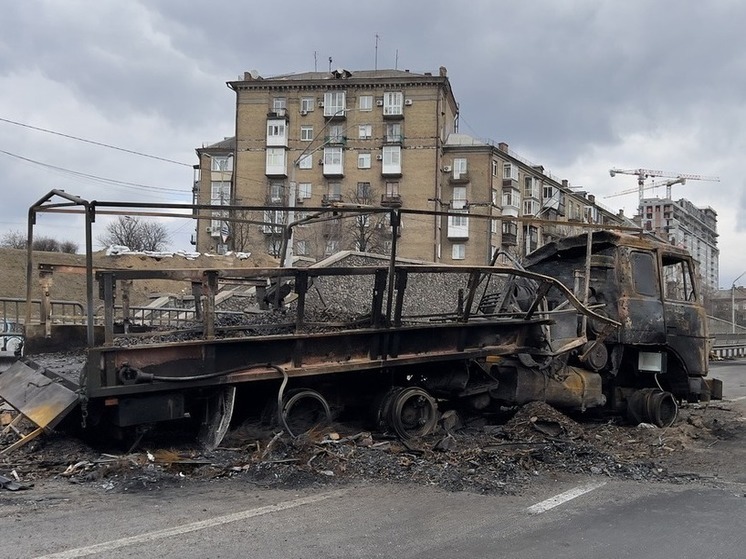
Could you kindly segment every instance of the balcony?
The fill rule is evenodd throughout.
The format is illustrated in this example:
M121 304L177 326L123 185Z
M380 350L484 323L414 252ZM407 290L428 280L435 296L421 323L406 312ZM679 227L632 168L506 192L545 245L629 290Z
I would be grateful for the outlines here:
M455 170L449 177L449 184L465 184L470 182L470 176L468 172L463 172L457 173Z
M383 194L381 197L381 206L386 207L398 208L402 206L402 200L400 195L396 194Z
M287 109L273 109L267 113L267 118L272 119L283 119L287 121L289 117L288 118L288 113Z
M517 246L517 235L512 233L503 233L502 238L501 245L505 247L513 246Z
M342 145L342 146L346 145L348 140L347 136L336 135L324 136L324 143L327 145Z
M335 203L338 203L343 201L341 194L325 194L322 198L322 203L321 201L322 206L329 206Z
M387 134L384 138L384 144L390 144L399 145L403 144L404 140L404 136L401 134Z

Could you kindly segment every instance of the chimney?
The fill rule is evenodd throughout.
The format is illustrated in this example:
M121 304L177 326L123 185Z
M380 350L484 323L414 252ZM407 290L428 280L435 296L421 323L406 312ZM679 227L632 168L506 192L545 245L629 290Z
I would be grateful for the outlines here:
M439 69L439 76L442 77L447 77L447 70L445 66L440 66Z
M592 204L596 203L595 202L595 195L589 194L587 196L588 201Z
M623 208L618 210L618 217L623 218L624 216L624 210Z
M498 142L498 150L507 153L509 150L509 146L508 144L504 142L500 142L499 144Z
M568 189L569 187L569 181L566 179L562 179L561 183L563 188Z

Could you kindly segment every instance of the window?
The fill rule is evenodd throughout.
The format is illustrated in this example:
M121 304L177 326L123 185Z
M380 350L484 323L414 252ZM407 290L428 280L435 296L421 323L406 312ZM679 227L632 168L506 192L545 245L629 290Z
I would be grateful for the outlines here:
M497 189L491 189L491 202L493 206L497 206L499 201L498 200L498 193Z
M385 126L385 141L391 143L399 143L403 141L402 132L402 127L401 123L387 123Z
M551 200L554 196L555 191L554 187L550 184L545 183L543 186L543 199L546 200Z
M400 196L399 181L390 181L385 183L385 196L388 198L394 198Z
M264 225L262 227L262 231L265 233L270 233L279 234L283 231L281 225L284 225L285 221L285 212L278 210L265 210L263 216Z
M491 219L490 222L491 233L494 234L496 234L498 230L497 226L498 220L496 219Z
M300 137L301 141L312 141L313 139L313 126L301 126L300 133Z
M232 165L233 159L231 154L227 156L214 156L210 157L211 163L211 170L218 172L232 172Z
M403 111L403 92L385 92L383 99L384 104L383 107L383 115L401 115Z
M370 201L371 197L371 182L357 182L357 190L356 192L358 201Z
M286 145L287 141L286 134L286 124L284 120L269 120L267 124L267 145Z
M373 107L373 95L361 95L358 99L358 107L360 111L372 111Z
M465 244L459 243L452 245L452 260L461 260L465 259Z
M467 174L467 159L463 158L455 158L453 161L453 179L459 179L462 174Z
M387 174L401 174L401 146L384 146L382 149L383 162L382 173Z
M329 256L338 252L339 248L339 241L334 239L329 239L331 240L327 240L325 248L325 255Z
M518 167L510 163L505 163L503 167L503 178L518 181Z
M452 238L459 238L468 237L468 210L466 207L467 202L466 195L466 187L454 187L453 190L450 211L463 213L463 216L448 216L448 236Z
M228 181L213 181L211 184L211 199L210 204L215 206L230 205L231 191L230 187L231 183ZM213 218L210 223L211 232L211 236L216 237L220 236L222 226L225 225L227 235L227 223L215 218L228 217L227 211L212 211Z
M300 107L301 112L310 112L314 111L315 98L311 97L302 97Z
M311 169L313 165L313 158L312 154L306 154L301 157L298 161L298 167L301 169Z
M655 297L657 294L656 269L652 254L634 251L630 253L630 260L632 271L633 286L635 291L642 295L651 296Z
M270 202L275 203L282 202L284 198L284 183L280 182L271 182L269 188Z
M520 197L518 191L514 189L510 188L504 188L502 195L502 205L512 207L518 207L520 201Z
M358 136L360 140L367 139L372 139L372 124L363 124L358 126Z
M341 192L341 183L337 182L329 182L327 189L327 199L333 201L338 201L342 199Z
M286 150L283 148L267 148L266 153L266 174L286 174Z
M274 99L273 97L273 102L272 107L274 112L281 112L285 110L286 108L286 98L284 97L275 97Z
M498 162L494 160L491 162L492 170L492 176L496 177L498 174Z
M517 226L516 222L512 221L502 221L502 233L504 236L507 235L515 237L517 234Z
M306 240L300 240L295 242L295 248L294 253L301 256L307 256L309 253L309 242Z
M466 204L466 187L454 187L452 196L451 207L453 209L463 209Z
M312 183L298 183L298 199L310 199L312 195Z
M538 198L538 182L535 178L527 175L524 179L524 196L531 198Z
M669 300L688 301L695 301L694 281L688 261L664 255L662 260L663 268L664 290L664 297Z
M343 116L346 108L346 92L342 91L334 91L330 92L326 92L324 96L324 116Z
M331 143L342 143L345 141L344 132L344 126L340 124L337 124L329 126L327 140Z
M367 169L371 168L371 153L358 153L358 169Z
M323 170L324 174L343 174L343 158L342 147L324 147L324 157Z
M529 199L523 201L523 215L528 216L534 216L538 214L539 208L539 204L537 200Z

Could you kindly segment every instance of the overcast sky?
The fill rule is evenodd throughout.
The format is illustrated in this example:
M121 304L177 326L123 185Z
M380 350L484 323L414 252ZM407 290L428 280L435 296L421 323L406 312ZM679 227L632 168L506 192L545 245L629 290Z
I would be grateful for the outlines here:
M278 3L243 1L115 0L0 0L0 122L0 232L26 229L27 208L55 187L88 199L190 202L195 148L233 135L235 97L224 83L254 69L264 76L327 69L330 65L351 70L374 69L378 34L377 67L436 73L444 65L461 108L460 133L507 142L514 151L592 193L608 208L635 214L637 194L605 199L606 195L636 187L635 176L609 176L609 168L643 168L720 177L722 182L691 181L674 187L673 195L717 210L720 250L720 285L727 288L746 268L746 34L746 1L630 0L426 0L309 2L293 0ZM39 232L82 243L75 217L42 215ZM136 155L35 130L7 120L166 159L171 162ZM190 222L169 223L177 248L189 249ZM746 286L746 274L737 283Z

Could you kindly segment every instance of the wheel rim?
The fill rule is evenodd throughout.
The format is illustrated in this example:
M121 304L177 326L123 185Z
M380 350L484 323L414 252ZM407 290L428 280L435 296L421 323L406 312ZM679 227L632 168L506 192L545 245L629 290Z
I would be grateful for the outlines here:
M283 426L291 436L295 437L309 431L318 425L331 422L331 413L329 405L320 393L311 389L298 389L288 392L284 399L281 415Z
M426 391L418 387L408 387L395 392L391 395L392 398L388 421L389 425L401 438L408 439L424 436L432 432L436 425L438 418L437 403Z

